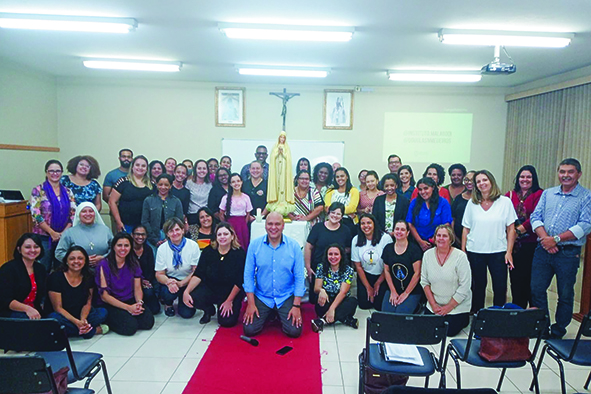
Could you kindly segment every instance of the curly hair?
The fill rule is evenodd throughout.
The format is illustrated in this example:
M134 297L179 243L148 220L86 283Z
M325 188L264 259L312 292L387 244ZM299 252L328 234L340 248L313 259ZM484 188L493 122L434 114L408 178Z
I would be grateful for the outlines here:
M88 162L90 166L89 172L86 178L87 180L96 179L101 175L100 167L98 161L94 157L87 155L78 155L69 160L66 167L70 174L75 175L76 173L77 167L80 161L84 160Z

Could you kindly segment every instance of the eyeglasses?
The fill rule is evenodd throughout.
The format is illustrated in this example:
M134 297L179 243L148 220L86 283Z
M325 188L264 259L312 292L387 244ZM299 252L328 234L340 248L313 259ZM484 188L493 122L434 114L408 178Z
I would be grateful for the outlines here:
M47 173L52 174L60 174L64 171L62 170L47 170Z
M87 164L79 163L78 166L80 167L91 168L91 165Z
M465 183L473 183L473 180L472 180L468 178L464 178L463 181Z
M310 181L310 178L308 177L301 177L299 178L298 179L298 180L305 181Z

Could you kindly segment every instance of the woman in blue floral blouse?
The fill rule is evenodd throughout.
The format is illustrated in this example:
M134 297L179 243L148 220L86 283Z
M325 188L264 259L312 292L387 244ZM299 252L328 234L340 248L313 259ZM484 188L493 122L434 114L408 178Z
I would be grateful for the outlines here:
M94 203L99 213L102 207L101 197L102 189L97 180L101 173L98 162L92 156L84 155L79 155L69 160L66 167L70 175L63 175L60 180L61 184L72 192L75 196L76 204L80 204L83 202L89 202Z
M314 291L318 296L318 300L316 304L315 309L318 318L312 321L312 328L314 332L322 331L325 324L334 324L334 322L339 321L346 325L356 329L358 328L358 321L354 316L358 303L356 298L350 295L350 289L353 278L354 272L353 268L348 263L344 248L339 244L332 244L327 247L323 261L317 268Z

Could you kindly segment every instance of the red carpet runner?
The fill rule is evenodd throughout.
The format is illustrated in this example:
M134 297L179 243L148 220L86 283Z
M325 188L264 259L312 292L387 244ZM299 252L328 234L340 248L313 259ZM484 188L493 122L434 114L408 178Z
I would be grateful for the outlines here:
M242 323L233 328L219 328L198 367L182 394L244 394L248 393L267 394L277 393L288 394L322 394L322 387L319 342L319 335L311 331L310 320L315 317L313 305L303 303L302 308L304 325L301 337L296 339L290 338L281 332L281 327L278 321L267 324L263 332L256 337L260 344L256 348L238 337L243 334ZM275 352L285 346L290 346L294 349L282 357Z

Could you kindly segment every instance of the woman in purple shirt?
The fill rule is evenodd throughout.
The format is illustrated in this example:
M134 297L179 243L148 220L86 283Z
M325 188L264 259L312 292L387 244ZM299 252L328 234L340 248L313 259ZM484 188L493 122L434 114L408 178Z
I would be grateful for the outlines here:
M138 329L149 330L154 326L154 317L149 309L144 308L140 266L135 254L131 252L133 241L131 235L124 233L119 233L112 239L111 250L107 258L101 261L97 267L95 280L98 288L101 300L108 312L107 324L111 330L121 335L132 336Z

